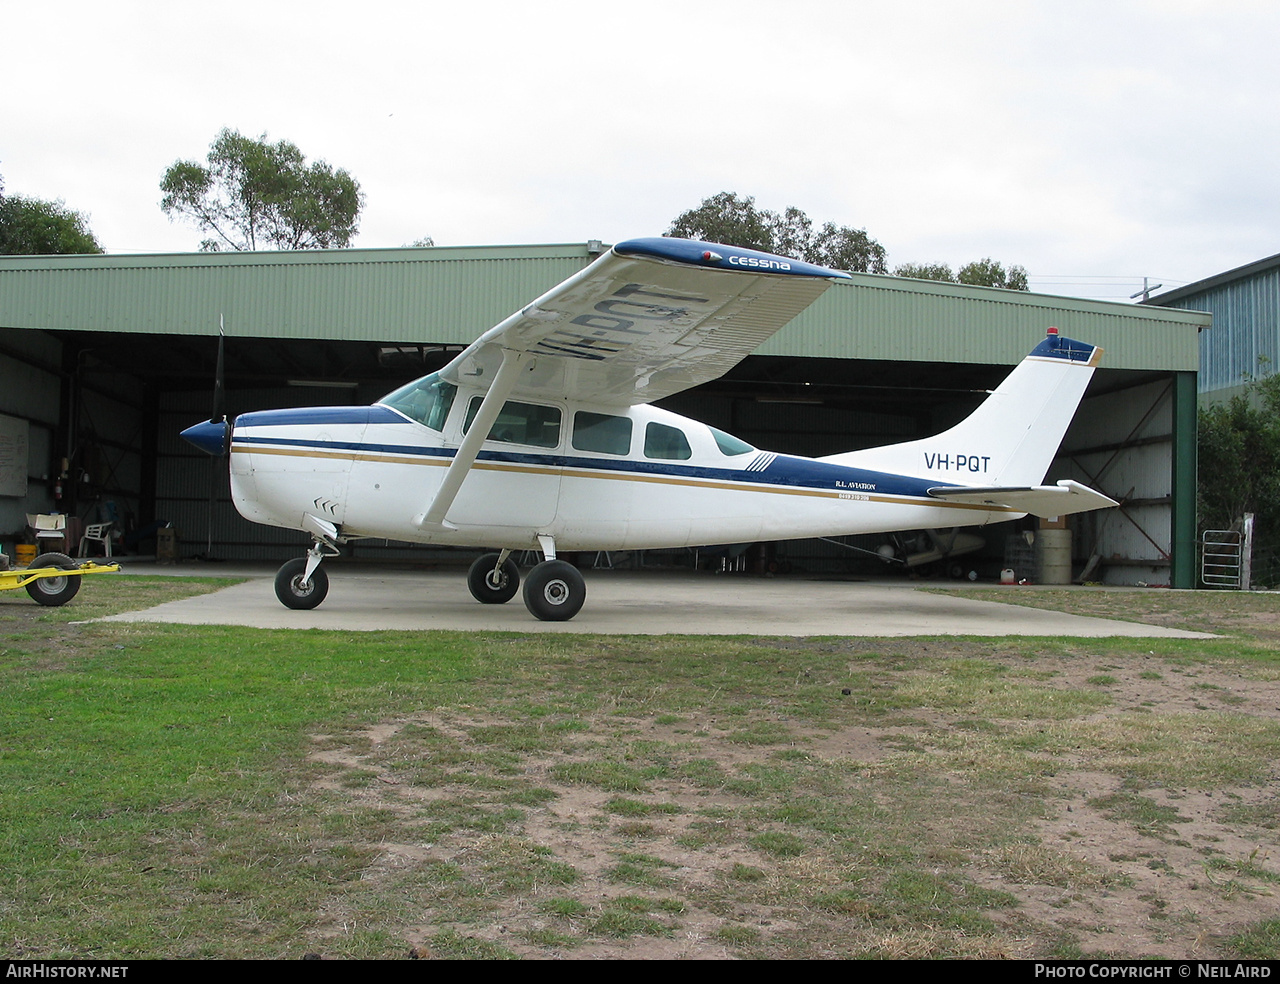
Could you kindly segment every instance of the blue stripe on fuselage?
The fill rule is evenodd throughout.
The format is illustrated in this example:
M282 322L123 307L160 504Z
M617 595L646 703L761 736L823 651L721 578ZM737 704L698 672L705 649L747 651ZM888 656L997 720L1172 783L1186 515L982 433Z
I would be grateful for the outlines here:
M671 461L641 461L507 451L482 450L478 457L480 461L521 465L671 477L675 478L821 490L843 493L911 496L929 499L928 488L937 485L936 481L867 470L779 454L763 470L750 472L740 468L719 468L678 464ZM321 441L292 438L258 437L239 433L239 425L234 443L243 447L256 445L346 452L363 455L403 455L449 460L457 453L454 448L362 442Z
M241 414L236 419L236 427L254 427L310 425L362 424L373 423L410 424L409 419L386 407L379 405L342 406L295 408L257 411Z

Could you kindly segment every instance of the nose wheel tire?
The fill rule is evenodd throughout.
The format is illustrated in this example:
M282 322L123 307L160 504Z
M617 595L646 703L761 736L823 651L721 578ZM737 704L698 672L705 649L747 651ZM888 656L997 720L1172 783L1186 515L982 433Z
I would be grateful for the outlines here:
M525 604L530 613L540 620L549 621L565 621L574 617L580 610L585 600L585 582L579 571L569 563L562 561L546 561L533 568L525 579L523 593Z
M59 576L34 580L25 586L30 597L42 606L55 607L64 604L72 599L78 592L82 578L78 576ZM63 553L52 552L38 556L28 566L28 570L53 567L64 570L76 570L77 564L69 557Z
M296 558L285 563L279 570L275 578L275 591L280 602L288 608L298 610L308 610L316 608L326 597L329 585L329 580L323 568L318 567L313 571L309 583L304 586L302 582L306 567L306 558Z
M482 556L472 564L468 574L468 586L471 593L476 600L484 604L502 604L512 599L519 589L520 579L518 567L514 561L509 558L498 568L497 563L499 553L490 553Z

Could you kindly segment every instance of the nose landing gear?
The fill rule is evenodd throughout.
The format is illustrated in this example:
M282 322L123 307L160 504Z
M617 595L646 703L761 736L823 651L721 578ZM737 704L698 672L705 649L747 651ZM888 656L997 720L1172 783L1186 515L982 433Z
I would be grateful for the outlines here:
M316 608L326 597L329 585L327 574L322 568L316 568L308 574L306 568L310 558L294 558L286 563L279 569L275 579L275 591L278 598L286 607L297 610L308 610Z
M468 587L473 597L483 604L502 604L512 599L519 589L520 579L518 567L514 561L510 559L511 550L504 550L499 553L490 553L483 555L471 565L468 575Z
M335 543L317 538L305 557L288 560L278 571L274 581L275 592L279 601L288 608L296 610L311 610L320 605L327 595L329 584L327 573L319 566L325 556L336 556L339 552Z

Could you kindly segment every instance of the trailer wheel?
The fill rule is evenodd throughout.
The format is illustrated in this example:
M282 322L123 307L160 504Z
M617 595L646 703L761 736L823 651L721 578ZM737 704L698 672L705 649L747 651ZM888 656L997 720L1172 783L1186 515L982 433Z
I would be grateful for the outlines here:
M27 584L26 589L31 598L41 605L52 607L60 606L71 600L78 592L81 582L81 577L68 575L38 579ZM51 567L69 571L77 570L77 566L71 558L61 553L51 552L37 556L28 567L28 570Z

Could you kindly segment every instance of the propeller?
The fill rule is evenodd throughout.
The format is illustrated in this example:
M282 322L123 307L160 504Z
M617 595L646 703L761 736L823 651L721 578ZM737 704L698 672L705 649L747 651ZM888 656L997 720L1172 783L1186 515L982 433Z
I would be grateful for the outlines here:
M223 317L220 313L219 324L219 333L216 360L213 405L213 410L210 423L226 422L225 407L224 363L225 329Z
M189 442L212 456L206 551L201 559L212 560L212 527L217 494L221 485L220 460L228 457L233 429L233 422L228 419L225 410L224 354L225 340L225 327L220 314L212 413L209 419L182 431L181 436Z
M225 414L224 351L225 341L225 329L222 315L220 315L212 414L208 421L197 424L182 431L181 436L196 447L216 457L226 457L229 452L233 426Z

